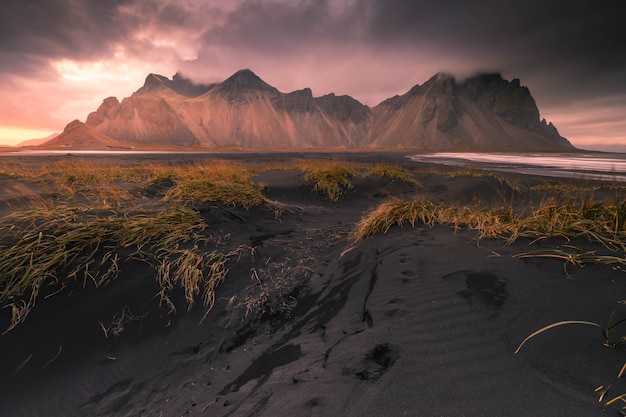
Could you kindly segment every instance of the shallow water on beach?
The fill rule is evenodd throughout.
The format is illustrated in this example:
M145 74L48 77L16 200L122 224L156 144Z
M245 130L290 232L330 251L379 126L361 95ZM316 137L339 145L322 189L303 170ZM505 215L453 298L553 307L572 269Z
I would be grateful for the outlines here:
M593 179L608 181L626 182L626 154L618 153L561 153L557 154L533 153L442 153L422 153L413 155L409 158L418 162L426 162L454 166L481 168L507 172L512 172L524 174L570 178Z

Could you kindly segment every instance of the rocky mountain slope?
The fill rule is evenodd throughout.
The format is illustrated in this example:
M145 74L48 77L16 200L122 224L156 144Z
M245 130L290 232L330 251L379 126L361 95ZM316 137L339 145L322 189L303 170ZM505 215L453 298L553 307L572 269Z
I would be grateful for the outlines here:
M371 108L348 96L327 95L315 98L308 88L284 94L266 83L248 69L239 71L221 83L205 85L197 84L177 74L171 79L150 73L142 87L131 96L120 101L113 97L105 99L99 109L88 116L84 126L124 146L165 146L209 148L302 149L309 148L362 149L476 150L481 151L558 151L575 149L552 124L539 119L539 111L527 87L521 86L519 80L507 81L498 74L483 74L461 82L446 74L437 74L422 85L417 85L401 96L395 96Z
M574 147L565 139L561 137L554 126L539 118L539 111L528 89L521 86L519 80L506 81L498 74L486 74L471 78L460 84L450 75L437 74L421 86L417 85L404 95L388 99L373 109L374 121L370 136L370 146L386 148L400 147L439 150L464 150L509 151L566 149Z
M121 149L132 149L132 144L125 143L121 141L116 140L77 120L74 120L67 125L62 133L41 145L37 146L38 148L49 149L54 149L65 148L79 150L98 150Z

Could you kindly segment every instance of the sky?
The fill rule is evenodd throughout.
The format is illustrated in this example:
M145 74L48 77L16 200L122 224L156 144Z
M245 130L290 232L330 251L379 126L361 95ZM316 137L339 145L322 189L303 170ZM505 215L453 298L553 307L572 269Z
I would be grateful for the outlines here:
M426 81L437 72L447 72L461 79L484 72L499 72L507 81L516 78L531 91L542 117L551 122L576 146L589 149L608 144L626 145L626 45L621 1L613 0L590 1L532 0L227 0L22 0L5 3L0 14L0 144L10 144L60 131L75 118L83 121L106 97L115 96L120 100L140 88L149 72L171 77L178 72L198 82L221 82L240 69L248 68L283 93L310 87L315 97L330 93L349 95L370 107Z

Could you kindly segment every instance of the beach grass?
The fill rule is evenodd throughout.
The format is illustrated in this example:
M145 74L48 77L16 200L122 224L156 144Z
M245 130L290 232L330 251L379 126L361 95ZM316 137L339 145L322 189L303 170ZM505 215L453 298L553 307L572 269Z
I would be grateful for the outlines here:
M266 200L262 193L262 188L253 183L251 178L255 171L238 163L227 161L213 161L209 163L197 163L180 167L171 168L167 171L157 171L156 179L168 178L174 182L175 186L168 191L164 197L166 201L185 202L196 202L207 201L220 202L226 205L233 206L250 207L259 205Z
M398 166L388 164L376 163L372 164L347 162L343 161L331 161L319 160L315 161L307 160L293 162L292 168L305 172L304 180L312 184L313 191L321 194L330 200L335 202L341 200L354 186L351 179L358 178L376 177L387 178L397 181L402 181L413 185L417 188L421 185L408 170Z
M25 319L42 293L54 288L60 291L71 282L86 286L102 287L118 277L123 266L129 259L142 259L154 268L159 300L173 310L177 309L169 296L177 288L182 288L189 309L198 299L209 310L215 302L215 290L227 274L229 260L239 254L241 248L224 252L207 243L213 236L195 206L206 202L248 208L262 204L272 205L263 195L263 186L255 184L251 179L256 172L277 168L271 164L248 165L226 160L172 164L148 162L136 164L106 161L73 159L50 162L31 170L5 163L0 168L0 175L40 185L46 192L23 203L0 221L0 308L11 309L11 329ZM313 184L312 188L333 201L339 201L352 186L350 180L357 177L378 176L418 184L411 174L403 168L380 164L355 164L338 161L295 161L280 168L305 171L305 179Z
M160 301L173 307L169 297L174 288L179 287L184 289L188 307L192 306L197 296L201 296L204 305L209 308L213 305L215 286L224 279L227 269L224 262L232 255L213 250L200 249L211 238L205 232L207 227L198 212L179 206L170 206L158 212L139 211L122 213L105 211L84 206L49 205L7 215L0 225L0 236L3 242L0 257L0 305L12 311L11 328L23 321L34 306L42 290L52 287L63 287L70 282L82 282L81 287L92 285L98 288L107 284L118 276L122 264L131 259L140 259L153 266L160 291Z
M606 325L595 322L582 320L567 320L551 323L533 332L522 341L514 352L514 354L518 354L524 345L532 339L552 329L564 326L590 326L599 329L602 335L604 346L613 349L617 349L626 341L626 337L623 332L619 333L616 337L613 333L626 322L624 318L615 320L615 310L610 315ZM613 394L609 395L613 386L613 382L608 384L596 387L595 392L599 394L598 401L608 407L620 401L626 404L626 393L622 393L617 395ZM622 378L626 373L626 361L621 367L614 380Z
M164 190L163 197L166 202L194 202L205 201L220 202L228 205L249 207L260 204L264 199L259 187L252 183L253 170L237 162L221 160L180 164L152 163L128 164L80 160L58 161L44 165L38 169L28 170L6 165L0 168L0 174L42 184L47 188L53 198L73 202L87 202L91 205L107 206L124 204L140 198L144 193L145 189L156 183L170 181L172 189Z
M300 170L313 191L334 202L346 198L358 178L379 177L411 184L417 191L422 187L415 174L424 170L409 170L400 166L375 163L359 163L336 160L296 160L286 163L245 164L227 160L185 163L130 163L76 159L51 162L31 170L5 163L0 166L0 175L40 185L46 192L25 202L0 221L0 308L10 308L12 312L11 328L25 319L43 288L56 285L63 287L68 279L100 287L117 277L124 262L131 258L145 259L154 269L161 302L175 308L169 297L174 288L182 288L189 308L198 299L209 309L214 303L215 289L227 274L229 262L238 252L223 252L207 242L218 232L209 230L198 211L201 204L208 202L249 209L259 205L273 205L263 194L264 187L251 181L256 173L269 170ZM449 224L455 230L466 228L477 232L477 239L496 238L510 244L523 237L533 242L557 236L568 241L582 237L599 244L608 254L565 247L522 252L517 257L550 257L578 265L589 262L626 265L626 202L595 201L593 197L562 200L567 191L553 186L541 190L545 196L539 204L465 205L419 198L408 200L391 199L365 214L355 227L352 239L359 241L397 226ZM521 189L518 183L491 172L464 168L452 170L435 169L426 172L456 177L492 177L514 189Z
M606 190L613 191L626 191L626 184L621 182L613 181L597 181L593 182L587 181L578 181L565 183L561 181L551 180L546 180L539 184L531 187L532 190L552 192L552 193L559 192L564 194L568 194L574 192L583 192L588 193L594 191Z
M323 194L331 201L339 201L353 186L349 179L357 176L357 171L341 164L328 164L330 165L313 167L306 169L305 180L313 183L313 191Z
M551 257L565 260L571 264L597 263L626 264L626 202L573 202L557 204L547 199L531 210L527 207L517 210L512 206L491 207L479 206L459 206L447 203L437 203L423 199L416 199L411 201L393 200L382 204L364 216L356 226L352 236L354 240L359 241L378 233L384 233L394 226L410 225L412 228L419 224L430 226L437 224L449 224L456 230L463 228L477 231L476 239L491 238L501 239L509 245L520 239L529 239L530 243L549 238L562 238L567 242L581 238L599 244L601 248L608 251L611 255L599 255L595 251L582 253L576 247L573 253L562 249L556 250L527 251L518 255L520 257Z
M154 268L159 300L172 309L176 308L169 297L174 289L182 287L189 309L198 298L208 310L214 305L214 290L224 278L228 270L227 263L238 251L223 252L210 242L214 235L223 233L209 230L198 211L192 208L196 203L215 202L232 206L250 207L265 202L261 189L250 180L253 171L231 161L214 161L210 163L172 164L145 163L136 165L78 160L54 162L33 170L4 166L0 174L43 185L47 193L23 202L0 220L0 307L11 309L11 328L23 321L34 306L42 290L52 287L63 287L71 281L80 281L82 286L94 285L97 289L117 277L124 262L133 259L143 260ZM161 180L166 184L161 194L147 200L146 190Z
M451 178L494 178L501 184L509 187L513 190L520 192L524 190L522 183L498 172L488 170L466 167L445 168L441 167L430 167L426 168L421 168L415 171L422 174L441 175Z

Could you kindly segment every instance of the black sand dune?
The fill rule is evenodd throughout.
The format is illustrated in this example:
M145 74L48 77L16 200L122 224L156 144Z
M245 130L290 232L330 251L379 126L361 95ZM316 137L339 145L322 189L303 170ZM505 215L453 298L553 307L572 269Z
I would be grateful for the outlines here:
M283 205L280 217L264 206L246 210L209 204L199 208L206 223L229 231L232 242L244 242L256 248L243 254L217 292L217 304L203 321L203 308L171 315L158 307L150 268L140 262L123 265L121 276L104 290L81 289L40 301L25 323L0 338L0 416L248 416L586 416L615 415L617 408L604 409L593 389L611 383L626 360L623 349L604 348L600 330L583 326L560 327L534 338L516 355L512 354L520 342L533 331L554 321L575 319L605 322L626 295L626 274L608 266L568 267L569 279L560 260L512 258L514 254L529 249L525 240L506 247L500 241L475 240L473 231L454 231L447 225L396 228L356 244L347 237L364 213L392 196L408 197L417 191L408 185L374 178L354 180L355 188L338 204L312 193L299 172L270 171L255 180L268 185L267 196ZM450 178L429 174L420 179L429 198L496 201L513 192L491 178ZM388 160L413 166L400 155L356 154L342 156L356 161ZM105 334L100 323L110 325L116 317L124 327L122 335ZM246 300L260 300L247 315ZM626 392L618 379L612 392ZM557 240L540 244L545 246L564 244Z

